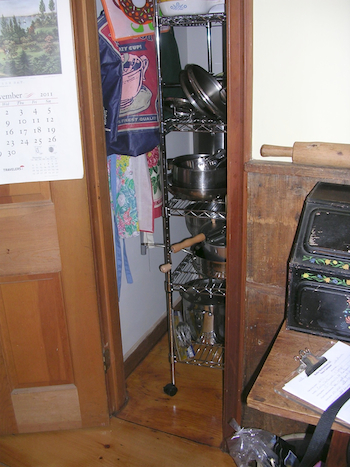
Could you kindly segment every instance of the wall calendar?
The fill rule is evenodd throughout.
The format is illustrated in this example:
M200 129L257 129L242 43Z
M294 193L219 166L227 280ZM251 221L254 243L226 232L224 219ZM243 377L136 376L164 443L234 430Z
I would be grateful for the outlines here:
M48 181L83 178L83 163L73 35L70 5L70 0L1 0L0 36L0 184L40 181Z

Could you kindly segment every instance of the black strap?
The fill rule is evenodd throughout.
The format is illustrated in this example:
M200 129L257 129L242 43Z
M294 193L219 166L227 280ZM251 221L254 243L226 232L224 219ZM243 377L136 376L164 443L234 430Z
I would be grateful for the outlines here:
M300 464L300 467L311 467L315 465L327 440L329 434L333 423L337 414L341 408L347 401L350 397L350 388L337 399L325 410L320 418L309 444L305 454Z

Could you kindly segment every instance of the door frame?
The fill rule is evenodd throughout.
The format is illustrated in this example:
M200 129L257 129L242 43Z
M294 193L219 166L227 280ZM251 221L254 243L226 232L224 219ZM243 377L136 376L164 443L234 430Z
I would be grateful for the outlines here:
M251 159L252 119L252 36L253 0L231 0L226 2L227 16L227 92L228 96L227 109L227 161L228 165L227 196L227 244L229 253L226 264L227 273L225 357L223 404L223 441L232 435L233 430L229 423L233 418L240 424L242 416L242 404L244 352L245 308L246 231L247 182L244 167L245 162Z
M84 166L86 174L89 202L94 254L102 345L105 363L107 393L108 397L108 406L110 415L119 411L126 402L126 391L119 311L115 261L113 234L109 192L103 111L102 90L97 25L97 14L95 1L87 0L71 1L71 5L76 56L78 91L80 110Z

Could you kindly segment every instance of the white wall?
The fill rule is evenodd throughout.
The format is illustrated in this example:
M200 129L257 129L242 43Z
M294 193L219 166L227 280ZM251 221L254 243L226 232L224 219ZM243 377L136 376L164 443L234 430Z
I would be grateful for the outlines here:
M164 274L159 271L159 265L163 264L164 260L164 253L162 248L153 248L148 250L146 255L141 255L141 250L140 237L133 237L125 240L128 258L133 279L133 284L127 284L125 276L123 274L119 305L122 337L123 352L125 359L158 323L161 318L166 314L166 304L164 286ZM155 223L155 241L159 243L163 243L162 234L162 219L157 219Z
M295 141L317 141L350 143L350 0L295 0L291 1L271 0L254 0L253 81L253 158L259 158L261 144L272 144L286 146L292 146Z
M97 11L97 15L98 17L100 13L103 9L103 7L101 1L102 0L96 0L96 7Z

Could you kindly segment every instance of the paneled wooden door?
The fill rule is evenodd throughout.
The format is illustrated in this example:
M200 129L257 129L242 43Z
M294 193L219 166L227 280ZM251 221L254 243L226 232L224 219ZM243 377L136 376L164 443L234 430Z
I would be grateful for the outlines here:
M75 35L85 175L83 179L51 182L0 185L0 434L66 429L108 424L109 415L120 408L125 401L125 392L111 221L105 151L95 4L89 0L71 1Z

